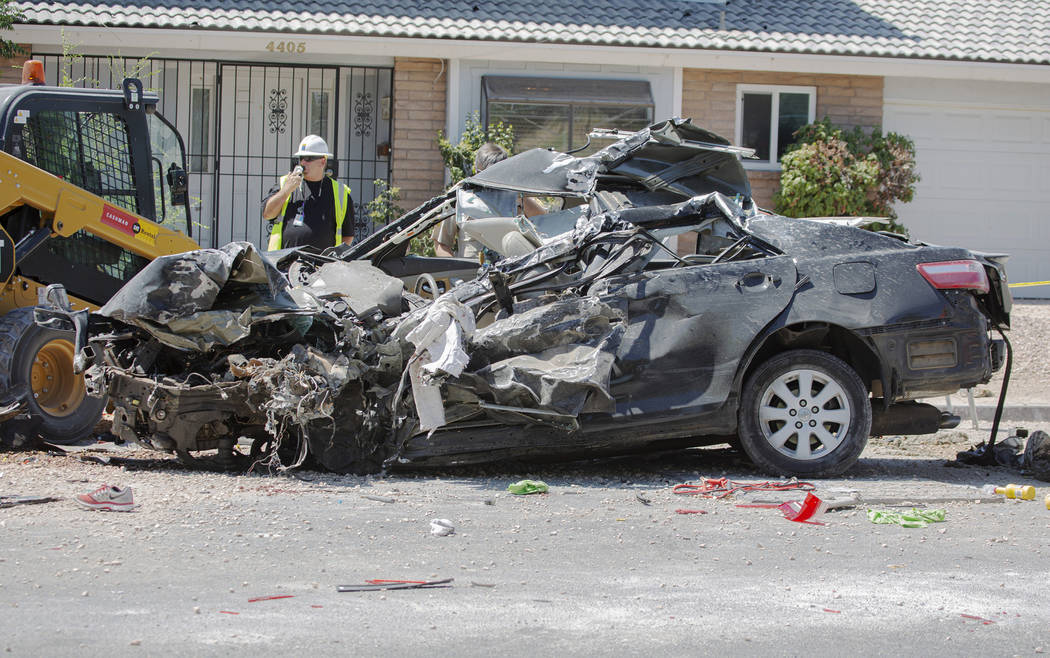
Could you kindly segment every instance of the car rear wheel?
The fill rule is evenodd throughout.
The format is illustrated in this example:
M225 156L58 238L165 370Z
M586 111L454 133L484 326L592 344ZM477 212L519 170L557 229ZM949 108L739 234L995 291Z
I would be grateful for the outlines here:
M779 474L804 477L837 475L847 470L857 461L866 444L870 430L872 415L867 391L861 379L849 365L835 356L815 350L792 350L773 357L758 367L746 382L739 411L739 436L742 446L755 464L764 470Z
M27 307L13 310L0 320L0 388L26 386L31 394L28 400L29 413L41 421L38 431L48 441L58 444L74 443L89 435L100 419L107 402L106 398L95 398L87 395L83 376L73 372L74 340L73 332L65 332L38 326L33 319L33 308Z

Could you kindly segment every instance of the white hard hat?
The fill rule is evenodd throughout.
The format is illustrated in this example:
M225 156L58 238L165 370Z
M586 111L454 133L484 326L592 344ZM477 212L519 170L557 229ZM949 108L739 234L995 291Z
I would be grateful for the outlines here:
M324 156L330 158L334 156L329 152L327 143L320 136L314 135L307 135L300 141L298 149L293 155L293 157L308 156Z

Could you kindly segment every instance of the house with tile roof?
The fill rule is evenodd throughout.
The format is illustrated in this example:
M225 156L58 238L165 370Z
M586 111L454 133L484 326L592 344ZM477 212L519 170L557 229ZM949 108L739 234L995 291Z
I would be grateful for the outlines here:
M371 181L381 179L401 188L404 206L411 207L442 190L445 179L435 133L458 136L472 112L484 122L505 121L515 126L519 149L539 145L571 150L585 145L591 127L635 128L671 116L684 116L738 144L755 148L760 158L747 163L757 201L768 207L779 180L779 158L797 126L828 115L836 124L902 132L915 140L920 181L914 202L899 206L900 219L915 238L1011 254L1010 278L1018 282L1050 281L1050 3L1046 0L682 0L598 0L582 4L534 0L341 0L299 3L294 11L274 0L161 0L155 3L47 0L19 5L26 17L9 36L46 61L49 79L108 86L133 72L162 94L162 111L186 136L201 242L219 245L232 238L260 239L259 201L277 176L288 169L289 156L302 133L321 133L333 146L338 177L352 187L359 210L376 194ZM1026 296L1050 297L1050 286L1014 289Z

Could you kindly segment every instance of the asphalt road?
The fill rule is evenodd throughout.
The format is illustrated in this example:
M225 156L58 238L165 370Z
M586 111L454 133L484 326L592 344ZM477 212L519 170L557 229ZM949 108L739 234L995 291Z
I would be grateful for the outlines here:
M1041 502L1050 485L996 469L946 467L940 453L954 453L953 440L873 445L848 478L815 481L821 497L903 498L946 510L946 521L919 530L868 522L864 506L825 514L826 525L794 524L774 509L738 508L736 504L802 498L798 493L757 493L722 501L674 494L673 485L707 476L753 482L765 479L729 450L692 451L565 465L511 466L367 478L306 473L299 478L195 473L164 463L144 461L118 468L36 453L0 454L0 494L60 495L60 502L0 509L0 601L3 607L0 647L15 655L423 655L628 654L697 655L731 653L790 655L960 654L1026 655L1050 651L1050 513ZM70 497L103 481L133 487L139 509L125 514L81 510ZM454 578L449 588L339 593L335 586L373 579L427 580ZM1039 486L1037 502L980 502L979 484L1010 481ZM552 487L547 495L513 496L505 486L523 477L542 479ZM429 533L434 517L451 520L455 533L441 538ZM678 514L677 509L702 510L707 514Z

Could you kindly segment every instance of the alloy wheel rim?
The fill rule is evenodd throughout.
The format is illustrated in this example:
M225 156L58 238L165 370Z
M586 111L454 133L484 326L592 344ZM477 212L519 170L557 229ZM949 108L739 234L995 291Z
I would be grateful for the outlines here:
M770 446L783 455L802 461L818 459L835 450L846 437L852 416L847 393L837 381L821 371L810 369L795 369L782 374L767 387L760 401L759 422L763 436Z

